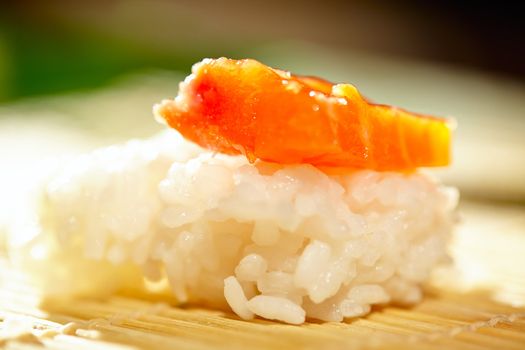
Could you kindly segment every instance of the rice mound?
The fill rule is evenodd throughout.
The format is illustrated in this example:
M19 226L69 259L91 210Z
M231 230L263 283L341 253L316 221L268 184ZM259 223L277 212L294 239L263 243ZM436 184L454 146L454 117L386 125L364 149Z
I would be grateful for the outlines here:
M372 305L391 302L414 303L421 299L421 286L435 266L447 260L447 244L454 221L458 195L456 189L442 186L429 176L419 172L407 174L358 170L343 174L321 170L309 165L283 166L261 162L250 165L244 157L214 154L186 141L175 131L167 131L157 137L102 149L58 165L45 173L9 223L7 242L12 265L27 273L49 296L105 295L126 288L138 288L167 281L177 301L229 307L244 320L256 316L296 324L304 323L306 317L329 321L338 321L367 314Z

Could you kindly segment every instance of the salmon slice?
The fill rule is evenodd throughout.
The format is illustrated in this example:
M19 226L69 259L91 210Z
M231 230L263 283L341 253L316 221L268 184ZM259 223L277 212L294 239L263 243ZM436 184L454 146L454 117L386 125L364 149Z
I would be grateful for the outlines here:
M165 100L154 108L156 116L178 131L186 138L206 148L228 154L244 154L252 162L257 159L284 164L307 163L321 167L344 167L400 171L423 167L444 166L450 163L451 126L446 120L408 112L395 107L370 103L362 97L354 86L349 84L334 84L318 78L292 75L291 73L271 68L251 59L235 60L221 58L217 59L206 59L194 65L191 74L180 85L178 96L173 100Z

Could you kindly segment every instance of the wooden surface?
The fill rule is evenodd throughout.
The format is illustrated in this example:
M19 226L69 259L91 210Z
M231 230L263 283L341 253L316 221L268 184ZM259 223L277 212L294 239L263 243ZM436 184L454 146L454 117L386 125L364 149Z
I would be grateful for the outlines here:
M456 263L454 270L444 270L427 292L423 302L411 308L391 306L375 310L367 317L340 323L312 323L296 326L261 320L246 322L227 312L192 308L182 309L152 300L142 300L129 296L115 296L106 301L80 300L38 306L38 293L19 275L3 268L2 272L3 282L0 294L0 344L7 349L212 349L218 348L237 349L296 349L305 348L342 349L363 348L398 349L525 349L525 266L523 253L525 249L525 209L518 206L511 207L477 204L464 204L462 208L462 223L455 237L451 251Z
M1 317L5 318L23 314L26 320L35 330L35 335L26 334L9 336L3 343L9 349L36 349L40 348L59 349L118 349L123 348L150 349L163 348L168 349L183 348L188 349L237 348L270 349L285 348L289 349L310 348L409 348L420 349L445 347L455 349L471 349L494 348L522 349L525 345L525 309L506 306L489 301L487 296L478 294L457 295L453 294L428 296L422 304L410 309L390 307L375 311L367 317L346 323L309 323L302 326L293 326L259 320L252 322L241 321L230 314L208 310L191 309L187 310L130 298L115 297L105 302L84 300L54 307L46 311L24 306L16 296L7 296L4 290L2 297L18 301L10 305L2 305Z

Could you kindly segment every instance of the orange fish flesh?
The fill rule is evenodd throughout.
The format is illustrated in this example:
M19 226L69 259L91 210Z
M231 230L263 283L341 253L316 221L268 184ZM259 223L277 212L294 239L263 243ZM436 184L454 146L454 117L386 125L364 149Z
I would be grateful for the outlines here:
M180 85L178 96L173 100L165 100L155 107L155 115L176 129L186 138L208 149L228 154L244 154L252 162L257 159L283 164L306 163L321 167L363 168L384 171L403 171L423 167L445 166L450 162L452 126L447 120L425 115L415 114L396 107L371 103L361 96L355 87L349 84L334 84L318 78L293 75L288 72L272 68L252 59L235 60L224 58L206 59L194 65L191 74Z

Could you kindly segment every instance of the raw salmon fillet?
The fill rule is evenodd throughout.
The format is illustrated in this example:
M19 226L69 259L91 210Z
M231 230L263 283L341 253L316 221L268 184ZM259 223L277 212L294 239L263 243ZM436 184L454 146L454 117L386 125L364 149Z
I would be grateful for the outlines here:
M181 83L178 95L174 100L166 100L155 107L156 115L187 138L206 148L228 154L245 154L251 162L257 159L284 164L307 163L321 167L365 168L369 169L401 171L422 167L444 166L450 162L451 125L447 120L413 113L395 107L371 103L361 96L355 87L349 84L334 84L318 78L299 76L280 70L271 68L257 61L249 59L237 60L220 58L216 59L206 59L194 65L191 74Z

